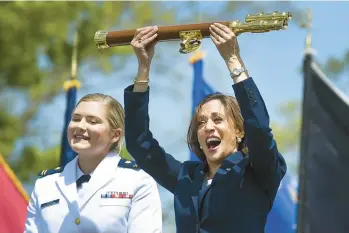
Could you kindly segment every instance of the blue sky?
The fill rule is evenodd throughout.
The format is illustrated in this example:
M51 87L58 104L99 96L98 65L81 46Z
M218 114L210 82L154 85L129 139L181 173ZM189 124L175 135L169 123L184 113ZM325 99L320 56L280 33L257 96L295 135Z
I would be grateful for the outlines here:
M257 84L266 103L272 122L281 120L277 112L278 105L286 101L302 98L303 78L299 70L302 64L306 31L292 24L287 30L261 34L247 34L239 36L239 41L242 57L251 75ZM188 159L189 155L185 141L186 131L189 123L191 111L191 96L193 73L189 60L190 55L175 55L179 45L177 42L163 43L157 45L157 51L170 51L167 60L172 63L172 69L165 73L151 73L150 116L151 120L150 127L154 135L165 149L181 161ZM342 56L349 47L349 2L293 2L296 6L305 10L311 7L313 16L312 29L312 47L317 51L316 60L323 62L330 56ZM134 57L128 65L130 69L126 71L116 71L113 75L108 77L95 73L87 73L88 69L78 74L92 76L87 79L89 88L78 92L78 99L89 92L101 92L112 95L123 104L123 89L132 81L136 68L136 58ZM206 54L204 68L205 79L217 91L233 94L231 79L223 61L210 39L204 39L202 49ZM38 142L41 146L60 143L60 135L63 125L63 116L65 108L65 100L63 94L51 104L42 109L33 127L39 127L44 131L47 139L47 130L51 136L48 141ZM173 200L165 191L162 195L165 200ZM205 7L217 6L218 2L213 3L204 3ZM294 162L295 158L286 157L287 161ZM174 96L174 91L180 94Z
M263 96L270 113L271 120L277 121L281 120L277 112L278 105L286 101L302 98L303 78L299 71L302 62L306 32L292 23L287 30L260 34L244 34L238 37L242 56L251 76L252 76L257 84ZM172 64L172 69L165 73L151 72L151 89L152 87L150 106L151 128L155 135L164 147L169 149L180 160L187 160L187 148L184 141L187 127L189 122L191 110L191 96L193 73L189 60L190 55L177 54L178 46L178 42L159 43L156 51L169 53L168 62ZM322 62L330 56L341 56L349 46L348 40L349 30L344 30L349 19L348 11L349 7L349 2L295 2L296 6L302 9L311 8L313 13L312 33L313 47L317 52L316 59ZM82 90L78 94L78 98L89 92L101 92L112 95L123 104L123 90L125 86L131 83L137 66L135 56L125 69L107 76L91 72L88 68L80 71L80 75L88 76L84 85L90 87ZM205 79L217 91L233 94L231 86L232 82L224 63L210 39L204 39L201 50L206 53L204 68ZM47 128L42 125L47 125L53 136L50 140L41 144L56 144L60 139L65 101L63 94L51 104L42 109L33 127ZM204 2L202 8L217 7L218 3ZM166 135L173 135L178 137L170 137ZM174 91L180 95L174 95ZM158 61L154 60L154 65Z

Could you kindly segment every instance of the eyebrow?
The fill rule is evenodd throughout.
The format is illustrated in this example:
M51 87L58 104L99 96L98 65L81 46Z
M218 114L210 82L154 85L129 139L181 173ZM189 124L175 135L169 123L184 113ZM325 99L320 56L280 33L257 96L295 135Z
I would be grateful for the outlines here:
M223 117L225 115L218 112L214 112L210 115Z
M88 115L85 117L90 118L95 118L99 120L103 120L97 116L92 115ZM73 113L72 116L77 116L81 117L82 115L77 113Z
M210 114L212 115L210 116L217 116L224 117L224 115L218 112L214 112ZM201 118L207 118L207 116L205 115L198 115L199 120Z

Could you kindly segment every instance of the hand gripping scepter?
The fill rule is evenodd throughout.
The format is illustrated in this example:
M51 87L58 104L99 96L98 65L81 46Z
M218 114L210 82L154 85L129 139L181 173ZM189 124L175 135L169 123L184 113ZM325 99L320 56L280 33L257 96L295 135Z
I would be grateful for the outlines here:
M191 24L158 27L158 34L157 38L159 42L174 40L181 40L179 52L183 54L186 54L194 51L200 47L202 39L210 36L209 27L213 22L209 23ZM276 12L270 13L249 14L245 18L245 22L240 22L239 20L218 22L228 27L237 35L247 32L256 33L261 33L279 30L283 30L287 28L288 22L291 18L291 13L287 12ZM132 29L133 30L111 31L100 30L96 32L94 38L97 48L102 49L118 46L130 45L136 30Z

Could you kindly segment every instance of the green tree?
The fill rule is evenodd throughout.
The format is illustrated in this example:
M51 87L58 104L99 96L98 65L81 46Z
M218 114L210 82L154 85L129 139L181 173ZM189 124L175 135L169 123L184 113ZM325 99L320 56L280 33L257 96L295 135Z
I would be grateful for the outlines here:
M278 143L278 148L285 153L285 152L296 151L299 149L298 144L300 129L300 106L299 101L290 101L284 103L279 106L278 112L282 116L283 120L282 122L276 122L278 123L273 122L271 125L273 132Z
M349 71L349 49L340 57L330 57L324 65L322 65L324 71L328 76L329 77L335 79L339 77L339 75L343 74Z
M0 150L6 159L12 154L16 142L20 139L38 134L35 127L31 127L31 123L42 106L49 103L59 94L63 92L63 82L69 78L71 66L72 46L73 35L77 29L79 35L78 52L79 66L89 65L97 71L106 73L121 67L128 55L132 53L131 47L118 47L104 51L102 56L93 43L93 34L100 29L114 30L116 25L122 25L127 28L133 28L153 23L155 21L167 24L174 21L175 15L171 10L161 11L162 3L146 3L138 4L134 2L107 2L103 3L95 2L21 2L2 2L0 10L0 29L4 32L0 36L0 48L4 58L0 64L0 94L1 98L0 107ZM14 167L16 172L22 180L29 180L37 171L45 168L58 166L59 148L55 147L42 151L31 143L23 146ZM117 63L111 58L119 58Z
M3 60L0 64L0 152L7 158L12 158L15 170L23 181L29 181L39 170L57 166L59 155L59 147L55 146L51 148L39 148L31 142L27 143L22 140L39 134L38 130L31 124L43 106L52 102L57 95L62 93L63 82L70 76L73 35L77 29L79 35L78 52L79 67L87 66L97 72L106 73L123 68L132 52L130 46L117 47L103 51L103 55L97 50L93 42L93 35L98 29L116 30L134 28L146 25L169 25L175 22L182 23L209 20L224 19L234 19L239 17L234 16L243 7L253 12L263 8L286 6L287 10L293 9L283 3L279 5L275 4L267 4L263 6L250 3L242 3L231 2L221 3L221 7L213 12L205 13L200 12L201 2L178 3L147 2L31 2L17 1L19 2L2 2L0 10L0 28L3 33L0 36L0 46L3 56ZM171 65L164 59L156 59L160 61L156 68L158 72ZM22 142L21 149L15 157L14 147L17 142ZM156 56L169 55L169 51L165 53L160 52ZM84 84L84 79L79 77Z
M79 68L88 66L92 70L106 74L114 70L121 70L126 66L129 56L132 52L130 47L117 47L106 50L101 54L96 48L93 42L93 35L99 29L114 30L128 29L148 25L164 25L210 21L242 19L246 12L256 13L262 10L266 12L275 10L296 12L295 22L301 17L296 16L300 12L287 2L277 3L227 2L220 2L217 9L201 7L207 3L193 2L128 2L124 1L116 2L32 2L18 1L0 3L0 30L4 33L0 33L0 48L3 57L0 68L0 152L6 159L11 161L16 173L22 181L32 181L39 170L53 168L58 165L60 150L59 142L51 147L39 148L34 141L23 140L45 133L39 131L33 123L39 112L46 105L51 103L59 94L63 93L63 82L70 77L73 35L77 29L79 35L78 56ZM168 59L157 59L156 72L168 71L170 64ZM173 55L178 55L178 50L172 51L158 51L157 56L169 57ZM121 156L132 159L124 147ZM168 90L180 97L181 93L173 88ZM84 75L78 75L84 89ZM168 213L164 213L164 219L168 218ZM178 82L182 78L178 73ZM45 138L51 135L40 135ZM19 152L13 149L19 147Z

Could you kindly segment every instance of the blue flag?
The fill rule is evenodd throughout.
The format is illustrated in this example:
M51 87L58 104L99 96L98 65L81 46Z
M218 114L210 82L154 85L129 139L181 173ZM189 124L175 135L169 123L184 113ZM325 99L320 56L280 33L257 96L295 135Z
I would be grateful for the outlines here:
M265 233L296 233L296 227L297 195L298 191L297 185L292 184L292 179L290 174L286 173L281 183L277 194L274 201L273 207L269 214L268 213L267 222L265 228Z
M203 59L203 55L200 51L192 57L191 62L193 64L194 76L193 83L192 100L192 115L193 117L196 106L200 103L203 98L209 94L214 93L213 89L205 82L203 75L203 62L202 57ZM199 160L197 156L192 152L190 152L190 160L194 161L198 161Z
M61 147L60 166L64 166L76 157L77 153L72 150L68 141L67 136L67 128L71 119L73 111L75 107L76 103L77 88L79 87L79 83L77 80L73 79L74 80L69 80L65 83L66 95L66 109L64 119L63 134L62 132Z
M296 205L295 201L296 197L296 193L295 189L292 185L290 175L286 174L281 184L275 199L273 207L268 216L266 225L265 229L265 233L295 233L295 221ZM194 76L192 96L192 117L194 114L195 108L201 101L207 95L215 92L205 81L203 75L203 55L200 51L191 58L191 63L193 64ZM192 152L190 152L190 160L194 161L198 161L197 156Z

